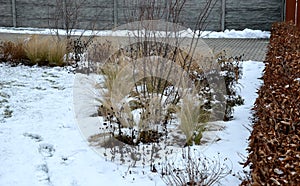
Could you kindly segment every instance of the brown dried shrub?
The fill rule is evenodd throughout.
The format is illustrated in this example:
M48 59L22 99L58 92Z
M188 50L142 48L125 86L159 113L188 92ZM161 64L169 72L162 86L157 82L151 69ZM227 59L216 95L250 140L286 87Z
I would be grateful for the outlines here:
M0 43L0 61L7 62L12 62L14 63L19 62L23 62L28 60L26 53L24 49L24 45L23 42L20 41L16 42L9 41L5 41Z

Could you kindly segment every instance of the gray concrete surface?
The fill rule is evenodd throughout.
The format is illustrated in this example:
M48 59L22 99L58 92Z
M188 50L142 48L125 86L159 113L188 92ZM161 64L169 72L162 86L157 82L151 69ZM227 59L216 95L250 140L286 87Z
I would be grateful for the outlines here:
M210 48L216 53L221 52L219 51L225 50L225 51L229 57L230 56L234 57L243 55L242 60L264 61L266 56L267 48L267 47L269 43L269 39L221 39L217 38L219 39L203 39Z

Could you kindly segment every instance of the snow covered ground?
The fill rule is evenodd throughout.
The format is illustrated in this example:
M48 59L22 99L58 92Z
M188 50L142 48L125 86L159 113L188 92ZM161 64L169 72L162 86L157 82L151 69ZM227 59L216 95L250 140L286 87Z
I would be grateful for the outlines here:
M5 64L0 64L0 112L0 138L1 142L0 151L0 185L6 186L13 185L22 185L26 186L37 185L67 185L81 186L112 185L165 185L157 174L150 173L146 167L143 175L142 170L137 169L135 174L128 175L128 166L119 165L106 160L92 150L82 136L76 124L73 101L73 86L75 75L61 68L48 68L17 66L13 68ZM235 109L234 120L225 123L226 129L217 135L222 139L214 144L204 147L202 153L209 157L216 156L219 152L221 157L228 158L229 166L233 168L234 173L241 171L242 169L238 162L242 160L240 154L246 156L247 139L250 133L246 128L250 123L251 114L250 110L256 98L256 90L261 83L257 78L261 76L264 64L260 62L246 61L243 64L243 78L239 81L242 85L241 94L245 100L245 105L240 106ZM222 181L222 185L238 185L239 181L236 177L230 175ZM5 114L4 109L9 110L11 114Z
M158 174L149 172L149 167L141 168L131 168L127 166L108 161L91 149L78 127L75 112L75 107L73 99L73 90L75 78L74 74L63 68L30 67L22 66L12 67L6 64L0 64L0 163L0 186L7 186L15 185L28 186L36 185L71 186L122 185L165 185ZM243 167L239 164L246 155L247 141L250 134L247 128L251 121L251 108L257 96L256 91L262 82L257 78L262 77L263 63L254 61L242 61L243 71L243 77L239 81L241 85L241 95L245 100L245 104L235 108L234 120L224 123L226 128L217 134L222 140L201 148L201 153L206 156L211 157L220 155L221 158L228 158L228 166L236 173L241 172ZM247 30L241 31L209 32L211 37L226 37L235 38L252 37L256 38L269 37L269 32ZM50 33L44 29L23 29L0 28L0 32L33 33ZM221 185L238 185L240 182L237 177L230 175L221 181Z
M232 29L234 30L225 30L224 32L204 31L200 34L204 38L269 38L270 36L270 32L268 31L255 30L249 29L240 30L236 30ZM0 33L12 33L33 34L53 34L57 32L61 35L65 35L65 30L55 30L51 29L35 28L26 28L22 27L22 28L0 27ZM124 30L119 30L115 31L107 30L95 30L93 31L89 30L83 31L85 30L74 30L71 34L77 35L81 35L81 34L89 36L89 35L104 36L126 36L132 31ZM187 37L192 37L192 31L189 29L182 31L182 34Z
M55 186L72 185L91 186L111 184L116 185L123 185L126 183L132 185L139 185L143 184L152 185L156 182L160 182L157 177L153 182L146 176L140 176L134 182L128 177L122 178L126 173L128 167L123 167L106 161L92 150L89 147L77 127L73 104L73 83L75 75L60 68L55 68L23 67L25 66L11 67L4 64L0 64L0 102L9 107L8 109L12 111L12 116L0 115L0 139L1 143L0 150L0 160L1 164L0 173L0 186L22 185L26 186L41 185L57 185Z

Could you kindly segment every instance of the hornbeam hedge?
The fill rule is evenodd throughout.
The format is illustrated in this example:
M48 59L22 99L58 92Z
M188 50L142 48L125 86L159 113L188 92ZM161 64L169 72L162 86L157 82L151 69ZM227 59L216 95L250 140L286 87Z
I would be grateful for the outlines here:
M247 160L244 165L250 167L250 178L243 181L242 185L300 185L300 31L291 23L275 23L272 28L270 42L267 55L265 62L265 68L263 78L264 83L258 91L258 95L253 110L253 130L249 139L249 145L248 150L249 154Z

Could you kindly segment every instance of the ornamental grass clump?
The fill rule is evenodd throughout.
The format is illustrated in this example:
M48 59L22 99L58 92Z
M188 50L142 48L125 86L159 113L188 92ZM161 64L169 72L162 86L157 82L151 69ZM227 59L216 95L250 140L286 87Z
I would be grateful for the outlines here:
M46 65L47 66L63 66L64 64L64 57L67 52L66 47L66 42L63 40L57 40L47 37L43 37L35 35L32 35L25 44L25 50L26 54L30 61L31 66L36 64L42 66Z
M205 123L209 121L210 114L209 112L205 112L201 106L203 103L198 99L196 95L193 96L189 95L183 98L180 107L176 107L176 113L178 117L179 123L179 127L186 137L186 145L189 146L194 144L199 145L202 137L202 134L205 129Z
M44 65L48 64L48 55L49 43L49 39L40 37L41 36L33 35L27 42L25 45L25 50L26 54L30 61L30 64L33 65L37 64L40 65Z
M66 42L62 40L63 41L56 41L52 42L50 46L49 47L48 59L50 67L51 66L64 66L65 64L65 56L67 52L66 47L67 49L67 45Z

